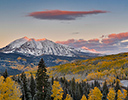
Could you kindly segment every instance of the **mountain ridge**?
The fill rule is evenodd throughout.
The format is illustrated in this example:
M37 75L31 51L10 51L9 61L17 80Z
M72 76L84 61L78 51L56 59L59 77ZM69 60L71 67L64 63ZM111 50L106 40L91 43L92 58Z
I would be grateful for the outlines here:
M23 53L21 54L29 55L40 56L44 54L48 55L52 55L65 56L74 57L79 55L83 55L85 53L93 53L87 50L81 49L80 48L78 49L65 45L56 43L47 39L43 38L44 39L38 39L30 38L29 40L29 38L25 36L25 37L15 40L9 44L5 47L0 49L0 52L7 53Z

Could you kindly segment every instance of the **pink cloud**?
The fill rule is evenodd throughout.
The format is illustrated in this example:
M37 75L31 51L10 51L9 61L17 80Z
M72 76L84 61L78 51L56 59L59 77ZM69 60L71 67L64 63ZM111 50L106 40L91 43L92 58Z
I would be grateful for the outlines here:
M114 44L123 40L128 39L128 32L123 32L125 33L113 34L108 35L108 38L106 38L102 39L102 42L106 44Z
M118 52L118 53L122 51L122 52L127 51L128 51L126 47L128 47L128 43L127 41L125 42L121 42L127 40L128 38L128 32L124 32L122 33L114 34L110 34L107 36L103 36L101 39L101 41L98 39L97 38L88 40L81 39L77 40L73 39L70 39L66 41L59 41L58 43L64 44L74 47L79 48L83 48L83 49L91 51L92 52L103 53L107 52L105 53L114 53Z
M87 41L89 42L99 42L99 39L95 38L97 39L91 39Z
M90 49L84 46L82 47L81 48L89 51L95 53L101 53L99 52L94 49Z
M105 38L106 39L102 39L102 43L109 44L114 42L114 40L113 39Z
M85 15L96 14L103 13L107 13L108 11L97 10L89 11L68 11L54 10L46 10L48 11L43 11L33 12L28 15L29 16L31 16L35 18L42 19L58 20L74 20L78 17L83 17Z
M128 38L128 32L123 32L125 33L113 34L108 35L108 38L120 39L124 39Z
M56 41L56 43L64 44L68 44L76 42L75 41L75 39L70 39L66 41Z

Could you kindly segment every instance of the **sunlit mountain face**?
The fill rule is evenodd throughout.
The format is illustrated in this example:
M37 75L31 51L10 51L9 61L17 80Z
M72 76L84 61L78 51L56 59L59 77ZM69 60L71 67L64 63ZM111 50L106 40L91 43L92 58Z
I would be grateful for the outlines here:
M80 55L82 55L86 53L90 53L90 54L95 51L91 50L89 50L88 48L88 50L84 48L80 49L82 48L74 48L70 46L65 45L63 44L55 43L49 40L44 38L40 39L31 38L29 39L28 37L25 37L18 39L12 42L8 45L5 47L1 49L0 50L1 52L6 53L16 53L14 52L28 55L31 54L29 55L40 56L45 54L48 55L52 55L63 56L74 57Z

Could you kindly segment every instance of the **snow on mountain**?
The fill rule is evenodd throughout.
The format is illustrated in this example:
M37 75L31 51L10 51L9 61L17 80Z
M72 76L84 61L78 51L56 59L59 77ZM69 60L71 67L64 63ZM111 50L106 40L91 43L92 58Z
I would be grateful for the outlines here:
M70 47L66 45L64 45L52 42L52 41L45 39L36 39L32 38L30 39L26 37L25 37L18 39L14 41L5 47L1 49L0 48L0 52L9 53L13 53L15 52L25 54L29 54L33 55L38 56L45 54L50 55L67 56L68 56L72 57L77 55L83 52L87 52L85 51L89 52L87 49L86 51L84 50L82 51L81 49L77 49Z

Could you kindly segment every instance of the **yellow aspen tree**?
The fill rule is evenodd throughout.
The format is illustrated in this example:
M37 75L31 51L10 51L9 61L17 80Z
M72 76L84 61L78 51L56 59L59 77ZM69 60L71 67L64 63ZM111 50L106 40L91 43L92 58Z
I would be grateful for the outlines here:
M81 99L82 100L87 100L86 96L84 94Z
M3 87L4 84L3 83L4 77L1 76L0 79L0 100L2 100L4 95L4 87L3 89L4 85Z
M63 100L73 100L71 96L68 94L67 94L65 99Z
M127 95L127 91L124 89L123 88L124 95L124 99L125 99Z
M1 75L0 80L0 100L21 100L20 97L21 94L20 89L19 89L17 84L13 81L12 80L10 77L7 77L5 81L3 81L4 79Z
M53 85L52 86L52 91L53 95L52 93L51 97L54 97L54 100L62 100L63 94L63 90L60 85L58 81L54 81Z
M88 95L89 99L88 97L88 100L94 100L93 93L93 89L91 89Z
M122 90L118 90L117 95L117 100L123 100L124 96L121 91Z
M110 88L109 91L107 98L109 100L114 100L115 96L115 92L113 88Z
M89 95L89 99L87 100L102 100L102 96L103 96L100 90L98 89L100 88L94 87L94 89L90 91Z

